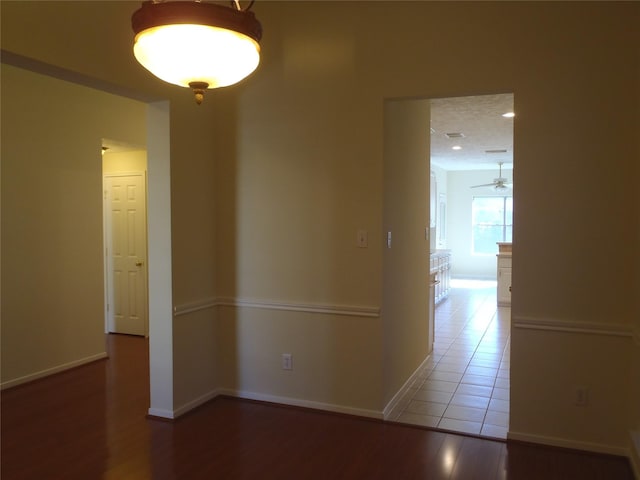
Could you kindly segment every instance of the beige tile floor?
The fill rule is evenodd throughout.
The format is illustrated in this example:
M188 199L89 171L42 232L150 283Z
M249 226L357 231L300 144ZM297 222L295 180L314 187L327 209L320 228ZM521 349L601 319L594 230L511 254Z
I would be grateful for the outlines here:
M427 363L427 367L409 395L390 416L396 421L503 439L507 437L509 418L509 390L510 308L496 306L496 282L453 280L449 297L436 308L435 321L435 340L433 353Z

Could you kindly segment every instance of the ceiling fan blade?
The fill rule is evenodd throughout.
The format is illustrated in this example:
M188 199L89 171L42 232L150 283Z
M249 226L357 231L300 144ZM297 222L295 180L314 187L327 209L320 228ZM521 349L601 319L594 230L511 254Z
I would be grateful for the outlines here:
M511 189L512 187L512 183L508 183L508 179L502 176L502 168L503 162L499 162L499 174L498 178L494 178L492 183L471 186L470 188L492 187L496 191Z

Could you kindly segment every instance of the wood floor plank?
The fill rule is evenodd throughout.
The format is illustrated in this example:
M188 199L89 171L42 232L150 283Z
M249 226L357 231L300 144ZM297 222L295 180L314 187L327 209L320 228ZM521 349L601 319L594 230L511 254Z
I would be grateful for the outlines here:
M494 479L633 480L627 459L586 454L520 444L511 444L429 430L422 428L228 398L218 398L172 423L145 418L148 407L148 344L143 338L109 335L108 341L109 358L2 392L0 477L4 480L38 480L49 479L110 480L287 479L416 479L469 479L490 480Z
M496 442L489 442L479 438L467 437L464 441L451 475L450 479L489 478L498 478L499 470L501 467L500 463L504 461L504 457L501 455L506 445Z

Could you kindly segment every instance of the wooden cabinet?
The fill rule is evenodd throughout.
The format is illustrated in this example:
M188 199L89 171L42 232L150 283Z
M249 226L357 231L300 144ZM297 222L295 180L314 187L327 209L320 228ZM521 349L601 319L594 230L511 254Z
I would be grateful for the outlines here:
M448 297L450 286L450 278L451 256L450 252L447 250L439 250L430 254L430 272L433 276L435 274L436 283L434 287L434 305L436 305Z
M511 306L511 290L512 268L512 247L511 243L498 243L499 248L499 252L497 256L497 306Z
M438 283L436 277L437 276L436 272L431 272L429 282L429 308L428 306L429 314L429 353L431 353L433 349L434 345L435 319L435 288Z
M498 254L497 281L497 302L498 306L511 306L511 280L512 276L511 259L511 254Z

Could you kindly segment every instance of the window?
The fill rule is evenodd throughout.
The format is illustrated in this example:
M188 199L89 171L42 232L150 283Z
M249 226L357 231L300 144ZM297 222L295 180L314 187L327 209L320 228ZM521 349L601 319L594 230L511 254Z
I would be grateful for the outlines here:
M513 214L513 197L491 196L485 197L474 197L472 201L472 254L494 254L498 253L497 242L512 242Z

